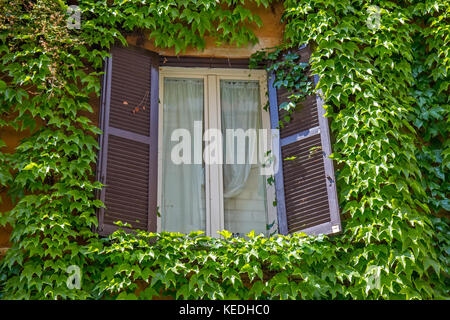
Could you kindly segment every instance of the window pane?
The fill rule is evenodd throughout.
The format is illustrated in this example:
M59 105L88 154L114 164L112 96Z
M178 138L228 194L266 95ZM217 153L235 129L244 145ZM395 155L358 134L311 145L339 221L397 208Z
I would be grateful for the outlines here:
M260 174L260 166L257 160L258 130L261 126L261 112L259 86L258 81L247 81L221 80L220 87L222 132L224 139L223 190L225 228L236 235L243 235L253 230L257 233L266 233L267 218L266 197L266 177Z
M203 79L192 79L164 78L163 110L163 169L162 178L161 225L163 231L187 233L199 230L205 231L205 216L206 218L204 170L200 156L198 165L194 163L194 145L193 140L195 122L203 128L204 92ZM175 130L176 141L170 141ZM176 145L184 145L183 149L177 149ZM188 163L181 163L180 159L187 159ZM190 152L190 156L186 155Z

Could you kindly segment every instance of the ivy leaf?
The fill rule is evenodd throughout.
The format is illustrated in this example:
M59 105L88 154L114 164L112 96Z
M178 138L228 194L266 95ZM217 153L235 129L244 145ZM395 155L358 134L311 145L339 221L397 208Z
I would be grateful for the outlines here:
M217 233L221 235L226 239L230 238L232 235L232 233L226 230L222 230L224 231L218 231Z
M121 292L117 297L117 300L138 300L135 294L129 293L128 293L124 291L125 292Z
M30 163L23 168L23 170L31 170L35 167L39 167L38 166L36 163L32 162Z

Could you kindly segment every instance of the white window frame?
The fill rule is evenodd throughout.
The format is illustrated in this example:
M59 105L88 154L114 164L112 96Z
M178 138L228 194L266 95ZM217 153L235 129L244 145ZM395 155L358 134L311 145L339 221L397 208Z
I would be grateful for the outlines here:
M204 116L205 130L212 127L221 130L220 85L220 80L255 80L259 81L261 107L261 123L263 129L271 129L270 113L262 108L268 103L267 72L263 70L208 68L169 67L159 67L159 96L158 169L158 181L157 192L158 208L161 208L162 192L162 170L163 132L164 78L167 77L204 79ZM218 164L205 165L206 218L206 236L219 237L218 231L224 230L223 180L223 174L222 165ZM275 187L273 183L270 185L266 182L267 216L269 225L276 221L268 231L268 235L277 231L278 221L275 203ZM161 218L158 214L157 221L157 232L161 232ZM272 150L272 141L269 141L268 150ZM211 189L211 185L215 187L216 191Z

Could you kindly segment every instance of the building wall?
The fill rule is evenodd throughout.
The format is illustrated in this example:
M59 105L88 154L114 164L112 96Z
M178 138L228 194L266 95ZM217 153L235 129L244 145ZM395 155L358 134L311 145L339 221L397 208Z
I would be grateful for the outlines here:
M17 132L11 128L0 128L0 139L4 141L8 145L0 150L5 153L13 153L15 149L19 144L20 140L24 138L30 134L29 131ZM9 235L11 231L11 226L5 227L0 227L0 257L5 252L4 248L9 247ZM0 194L1 199L0 206L0 213L11 210L13 206L11 199L6 195L6 191L2 191Z
M284 9L282 3L278 3L268 8L261 6L257 8L254 4L247 7L260 16L264 25L260 28L252 28L259 41L259 44L245 46L240 48L233 45L224 45L216 47L214 38L206 37L206 45L204 50L200 52L193 48L189 48L180 55L191 56L226 58L247 58L255 52L264 48L270 48L278 45L282 43L284 25L281 21L282 13ZM162 55L169 56L175 56L175 49L163 49L155 47L151 40L144 39L140 39L136 36L129 36L127 39L128 43L145 48L145 49L157 52Z
M280 22L283 9L282 3L278 3L273 6L268 8L251 6L248 8L260 16L263 22L263 27L252 29L259 40L259 43L255 45L250 45L243 47L237 47L234 45L223 45L217 48L213 38L206 38L206 46L204 50L200 52L193 48L189 48L180 55L191 56L226 58L247 58L252 54L259 50L276 46L282 42L284 25ZM10 128L0 128L0 138L8 145L0 151L8 153L13 153L15 149L19 144L22 139L30 135L30 131L17 132ZM127 40L129 44L145 48L145 49L157 52L162 55L169 56L175 56L175 49L163 49L155 47L150 39L143 41L136 36L129 36ZM0 227L0 258L5 251L5 248L10 247L9 238L11 231L11 227ZM94 110L94 113L86 114L95 124L98 124L99 100L97 97L91 97L90 103ZM3 200L0 204L0 213L13 209L13 204L5 192L0 190L0 196Z

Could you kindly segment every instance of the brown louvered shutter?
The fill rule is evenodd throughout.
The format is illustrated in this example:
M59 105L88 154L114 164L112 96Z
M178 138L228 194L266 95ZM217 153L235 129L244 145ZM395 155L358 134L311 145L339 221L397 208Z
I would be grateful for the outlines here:
M341 226L338 206L333 163L329 156L331 152L331 147L328 121L324 116L325 112L322 100L319 95L308 96L305 101L300 104L290 116L290 121L280 128L280 148L277 155L282 159L282 164L275 178L279 227L279 233L286 234L296 232L304 232L308 234L331 234L341 231ZM279 119L283 119L287 111L279 109L279 105L287 101L290 94L283 88L275 89L273 85L274 80L272 75L269 80L269 97L272 128L279 128ZM309 62L311 52L307 46L302 46L298 52L301 62Z
M114 47L111 51L111 57L106 60L103 80L100 122L103 133L100 142L100 150L97 170L98 178L105 186L100 193L100 199L106 204L106 209L100 209L98 214L99 224L98 233L103 234L108 234L118 228L113 222L120 221L131 224L133 229L156 231L157 164L158 104L158 68L159 56L154 53L134 48L124 48Z

